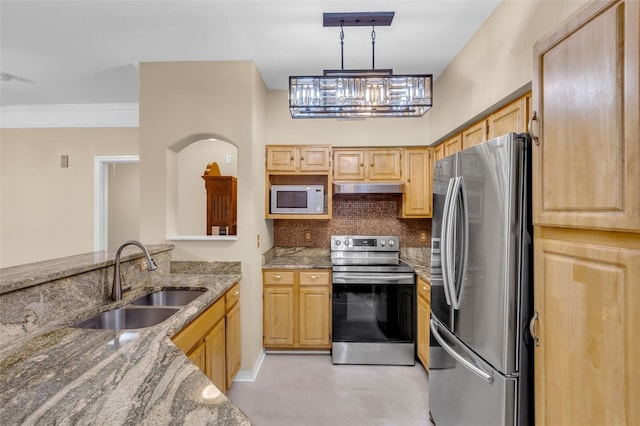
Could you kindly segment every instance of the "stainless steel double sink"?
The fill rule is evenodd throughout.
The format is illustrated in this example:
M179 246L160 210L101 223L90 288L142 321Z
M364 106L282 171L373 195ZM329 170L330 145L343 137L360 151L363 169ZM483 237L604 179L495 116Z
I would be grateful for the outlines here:
M203 289L194 289L180 290L166 289L136 298L129 305L100 313L82 321L75 323L70 327L88 329L132 329L149 327L161 323L173 315L182 307L194 300L202 294Z

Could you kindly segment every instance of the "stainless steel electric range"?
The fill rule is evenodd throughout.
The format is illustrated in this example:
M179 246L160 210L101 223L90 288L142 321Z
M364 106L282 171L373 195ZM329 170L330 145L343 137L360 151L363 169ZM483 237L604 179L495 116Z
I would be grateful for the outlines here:
M337 364L360 364L415 365L416 303L415 274L410 266L399 260L399 238L395 236L344 236L331 236L332 286L332 363Z

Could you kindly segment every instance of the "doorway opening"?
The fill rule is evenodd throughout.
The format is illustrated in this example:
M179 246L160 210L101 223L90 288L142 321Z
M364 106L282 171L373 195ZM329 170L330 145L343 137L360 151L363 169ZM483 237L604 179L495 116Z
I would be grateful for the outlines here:
M132 155L128 156L94 156L94 251L100 251L109 249L111 240L119 241L125 239L138 238L139 232L139 188L139 172L137 168L139 161L139 155ZM124 227L115 224L127 224Z

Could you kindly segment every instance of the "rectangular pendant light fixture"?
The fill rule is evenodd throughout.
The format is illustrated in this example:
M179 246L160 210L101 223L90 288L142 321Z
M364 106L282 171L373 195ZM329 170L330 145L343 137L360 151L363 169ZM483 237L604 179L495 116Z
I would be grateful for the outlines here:
M421 117L432 107L432 74L417 74L395 75L388 69L373 69L369 70L325 70L323 76L289 76L289 105L292 118L402 117ZM375 53L375 26L390 25L393 18L394 12L366 12L362 13L323 14L323 26L373 26L372 37L373 56ZM343 36L341 27L341 45Z

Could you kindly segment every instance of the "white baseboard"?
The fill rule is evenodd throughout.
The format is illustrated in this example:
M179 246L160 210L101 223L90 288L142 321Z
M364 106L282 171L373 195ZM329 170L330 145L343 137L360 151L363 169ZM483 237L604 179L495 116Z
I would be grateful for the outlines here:
M264 360L266 353L263 347L258 357L252 369L253 370L240 370L234 379L234 382L254 382L259 372Z

